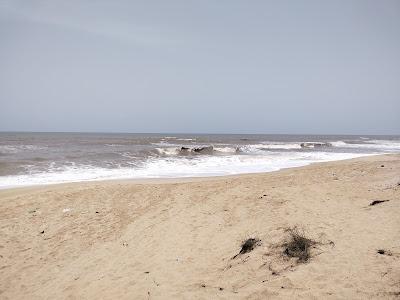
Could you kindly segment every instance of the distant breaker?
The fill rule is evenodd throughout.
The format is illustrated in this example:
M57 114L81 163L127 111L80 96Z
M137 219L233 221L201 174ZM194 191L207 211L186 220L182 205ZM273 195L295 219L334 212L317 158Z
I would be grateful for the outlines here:
M333 145L331 143L325 142L304 142L300 144L301 148L315 148L328 147L332 147Z
M280 150L295 150L320 148L331 147L335 146L331 143L325 142L302 142L304 143L281 144L273 143L275 144L262 143L264 144L246 145L242 145L234 147L230 147L226 146L216 147L212 145L204 146L197 146L191 147L187 146L173 147L160 148L156 148L157 153L163 155L209 155L224 154L228 155L244 153L248 153L255 154L258 152Z
M215 147L211 145L210 146L206 146L188 147L184 146L180 147L158 148L156 148L157 152L162 155L212 155L220 153L223 154L232 154L239 153L240 151L239 147L233 148L235 147Z
M207 146L203 147L191 148L185 147L181 147L180 152L182 154L186 154L192 152L192 153L205 154L213 154L214 152L215 151L213 146Z

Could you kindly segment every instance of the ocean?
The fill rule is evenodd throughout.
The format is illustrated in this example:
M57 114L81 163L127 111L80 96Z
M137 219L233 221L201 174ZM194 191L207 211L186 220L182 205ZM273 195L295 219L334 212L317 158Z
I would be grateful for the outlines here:
M4 188L69 182L120 179L170 178L213 176L276 171L280 169L307 165L311 163L340 160L370 155L388 153L400 153L400 136L372 136L326 135L281 135L185 134L142 134L80 133L4 133L0 134L0 188Z

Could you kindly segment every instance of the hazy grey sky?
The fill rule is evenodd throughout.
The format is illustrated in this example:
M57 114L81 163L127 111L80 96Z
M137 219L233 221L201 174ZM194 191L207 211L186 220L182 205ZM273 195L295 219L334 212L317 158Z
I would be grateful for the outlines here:
M122 1L57 0L41 1L0 0L0 130L51 131L192 132L217 133L317 133L400 134L400 1L377 0L373 1L216 1Z

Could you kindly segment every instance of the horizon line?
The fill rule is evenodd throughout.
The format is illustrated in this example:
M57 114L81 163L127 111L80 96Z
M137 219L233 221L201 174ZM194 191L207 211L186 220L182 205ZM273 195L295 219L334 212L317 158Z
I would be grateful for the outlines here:
M72 134L149 134L153 135L156 134L165 135L169 134L184 135L299 135L322 136L320 135L329 136L400 136L400 133L392 134L378 134L370 133L366 134L356 133L222 133L212 133L202 132L204 133L196 132L140 132L118 131L24 131L26 130L18 131L6 131L0 130L0 133L49 133Z

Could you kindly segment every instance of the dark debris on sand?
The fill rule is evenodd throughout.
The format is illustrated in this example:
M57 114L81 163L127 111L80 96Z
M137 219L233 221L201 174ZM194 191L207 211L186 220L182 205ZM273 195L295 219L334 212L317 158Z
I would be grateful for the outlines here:
M383 249L379 249L378 251L377 249L377 253L383 255L392 256L392 253L389 251L387 251Z
M298 258L298 262L305 262L309 260L311 256L310 251L311 247L317 244L317 242L305 236L304 232L299 231L295 226L294 228L288 229L289 235L289 239L283 244L284 248L283 255L290 257Z
M233 257L232 259L234 259L238 256L242 254L244 254L250 252L256 247L260 244L260 239L254 238L249 238L242 243L240 252Z
M375 200L369 204L369 206L373 206L381 203L387 202L390 200Z

